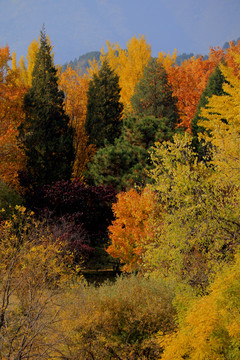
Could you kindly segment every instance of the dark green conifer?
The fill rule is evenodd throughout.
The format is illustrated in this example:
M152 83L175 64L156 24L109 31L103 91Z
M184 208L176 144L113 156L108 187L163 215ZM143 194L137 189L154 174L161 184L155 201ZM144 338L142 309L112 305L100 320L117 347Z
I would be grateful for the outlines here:
M120 95L119 78L111 69L107 61L105 59L98 74L94 74L93 78L89 85L86 120L85 125L86 131L89 137L89 143L95 144L97 148L103 147L107 143L113 144L115 138L119 136L121 132L123 105L120 101Z
M172 137L172 133L166 125L165 127L166 118L159 119L152 116L129 115L123 119L123 127L121 136L115 140L114 144L110 144L98 150L93 159L88 165L88 169L85 175L86 180L92 185L112 185L120 191L126 190L130 188L135 184L143 186L149 181L148 176L148 171L152 166L150 159L149 151L155 142L167 140Z
M176 99L172 96L172 92L167 79L166 73L163 67L158 63L156 59L152 59L145 69L142 79L137 83L132 100L132 106L135 114L131 114L123 119L122 131L120 136L116 138L114 142L98 150L93 159L88 165L88 169L86 173L86 178L89 183L96 185L104 184L107 185L112 185L119 190L127 190L135 184L143 186L149 181L147 173L151 166L149 151L156 141L167 141L171 140L175 132L181 131L177 126L179 119L176 103Z
M63 107L64 93L58 89L57 71L53 64L53 60L51 54L51 47L48 43L44 28L42 29L40 39L40 47L36 57L36 62L33 70L32 79L32 86L25 95L24 101L25 119L20 126L19 131L19 139L24 149L27 158L25 178L33 189L39 186L51 183L61 179L70 179L71 175L73 159L74 159L73 137L73 133L72 129L69 125L69 118L65 113Z
M134 112L142 116L154 116L155 118L164 119L165 126L169 128L170 131L175 131L176 126L179 121L179 117L176 104L177 100L176 98L172 96L172 91L168 81L166 72L163 66L159 63L157 59L152 58L149 62L144 71L143 76L138 82L135 87L134 94L131 100L132 105Z

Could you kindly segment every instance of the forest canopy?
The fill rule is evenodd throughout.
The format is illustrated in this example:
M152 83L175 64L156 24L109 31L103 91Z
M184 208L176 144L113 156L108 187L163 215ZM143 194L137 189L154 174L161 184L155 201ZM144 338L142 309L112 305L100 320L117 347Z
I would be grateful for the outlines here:
M130 38L124 49L117 43L106 42L107 52L93 53L78 61L84 61L90 56L87 72L76 68L78 60L62 67L54 65L53 46L43 26L38 40L33 40L28 49L27 57L16 61L16 54L6 46L0 48L0 335L0 359L136 360L239 359L240 254L240 42L231 42L223 48L211 48L207 56L180 55L160 53L153 59L150 45L144 36ZM92 273L112 276L113 281L89 283Z

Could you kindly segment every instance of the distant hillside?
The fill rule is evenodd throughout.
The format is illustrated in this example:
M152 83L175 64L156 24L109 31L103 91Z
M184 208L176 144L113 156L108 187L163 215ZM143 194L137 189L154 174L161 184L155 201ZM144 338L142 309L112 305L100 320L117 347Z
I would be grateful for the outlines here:
M69 64L73 69L79 69L82 73L86 73L89 65L89 60L93 61L94 57L97 61L100 60L100 52L98 51L92 51L80 56L77 60L76 57L74 60L64 64L62 68L65 70ZM200 54L196 55L193 53L185 53L177 55L176 59L176 63L180 66L183 61L189 59L195 55L196 57L201 56ZM225 42L222 48L224 50L225 50L230 47L230 42ZM236 39L238 40L233 40L234 44L237 44L238 41L240 41L240 38ZM208 55L203 55L203 58L206 59L208 58Z
M196 56L198 58L199 56L203 56L203 58L204 60L208 58L208 55L203 55L199 54L195 55L194 53L188 53L190 54L182 53L184 54L177 55L176 59L176 63L179 65L181 65L182 62L193 57L194 56Z
M92 51L94 52L89 52L83 55L81 55L77 60L76 58L68 63L65 63L62 67L62 68L64 72L68 65L70 65L72 69L79 69L82 73L86 73L89 65L89 61L91 60L91 61L95 58L96 61L100 60L100 52L98 51ZM184 53L183 54L177 55L176 62L179 65L185 60L190 58L194 56L193 52L188 54ZM207 58L207 55L205 55L204 58Z
M94 57L97 62L100 58L100 52L98 51L92 51L78 57L80 58L76 59L76 57L74 60L69 62L70 63L65 63L62 67L63 71L68 67L66 66L70 65L72 69L79 69L81 72L86 73L89 65L89 60L93 61Z
M224 50L228 49L230 45L230 42L225 42L222 48ZM235 45L238 43L239 40L240 42L240 38L236 39L238 40L232 40Z

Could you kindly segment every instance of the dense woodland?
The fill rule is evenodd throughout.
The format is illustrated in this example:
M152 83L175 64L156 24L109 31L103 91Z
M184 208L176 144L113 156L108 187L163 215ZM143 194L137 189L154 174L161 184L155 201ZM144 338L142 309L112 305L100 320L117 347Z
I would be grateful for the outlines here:
M240 67L240 42L231 42L224 49L211 48L207 57L193 56L177 64L177 52L166 54L161 51L155 59L151 55L151 47L143 36L132 37L123 49L116 43L107 43L107 50L91 61L85 74L70 66L64 67L54 65L53 46L43 27L39 38L29 45L27 56L17 63L15 53L6 46L0 50L0 359L119 360L141 360L148 359L179 360L187 359L198 360L239 360L240 356ZM98 286L88 284L83 274L94 269L117 269L121 275Z

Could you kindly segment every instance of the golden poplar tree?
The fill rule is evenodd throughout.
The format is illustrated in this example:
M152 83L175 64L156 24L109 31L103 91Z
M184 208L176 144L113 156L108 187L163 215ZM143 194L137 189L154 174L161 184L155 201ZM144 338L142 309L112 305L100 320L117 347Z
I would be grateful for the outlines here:
M216 154L214 160L214 164L220 169L222 176L228 177L233 183L233 177L235 183L240 181L240 142L239 138L240 126L240 80L236 70L238 66L240 69L240 53L236 53L231 55L233 56L235 65L234 67L221 64L220 68L227 82L223 84L223 89L226 94L221 96L213 95L209 100L207 108L202 108L201 115L207 119L199 123L206 128L205 138L212 143L216 150Z
M133 95L135 86L139 79L142 77L144 69L148 62L151 56L151 46L147 42L144 36L139 36L138 38L135 36L129 40L127 44L127 49L122 49L118 43L113 43L107 42L107 52L102 54L101 60L106 57L108 62L110 66L115 72L119 77L119 83L121 90L121 101L124 105L124 109L131 108L131 98Z
M76 156L73 168L73 177L82 179L85 168L88 161L90 160L94 153L94 149L92 145L88 145L88 138L85 129L85 124L87 108L87 94L89 82L89 77L85 75L80 75L74 70L69 66L67 68L60 76L59 87L64 91L65 97L64 103L66 112L70 119L70 125L75 129L74 138L74 143Z

